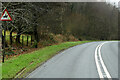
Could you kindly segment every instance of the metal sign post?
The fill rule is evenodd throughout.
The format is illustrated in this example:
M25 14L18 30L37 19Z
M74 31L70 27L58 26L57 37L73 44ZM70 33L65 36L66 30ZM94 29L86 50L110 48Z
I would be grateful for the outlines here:
M6 34L6 28L5 26L4 32L4 36L3 41L4 39L3 46L3 53L2 62L4 63L5 51L6 40L5 42Z
M1 17L0 16L0 21L12 21L12 19L7 10L8 9L5 9ZM2 60L3 64L4 62L5 54L5 50L6 40L5 42L6 34L6 28L5 26L4 31L3 44L3 52L2 57L3 55Z

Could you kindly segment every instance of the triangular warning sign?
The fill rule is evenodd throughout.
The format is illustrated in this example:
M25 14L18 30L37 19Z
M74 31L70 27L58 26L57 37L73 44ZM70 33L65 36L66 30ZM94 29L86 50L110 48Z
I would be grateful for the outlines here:
M0 16L0 21L12 21L12 19L7 10L8 9L5 9L1 17Z

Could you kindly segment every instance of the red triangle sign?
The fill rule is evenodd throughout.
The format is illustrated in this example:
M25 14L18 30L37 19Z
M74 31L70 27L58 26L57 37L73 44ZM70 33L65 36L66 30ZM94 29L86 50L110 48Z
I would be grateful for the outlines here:
M5 9L1 17L0 16L0 21L12 21L12 19L7 10L8 9Z

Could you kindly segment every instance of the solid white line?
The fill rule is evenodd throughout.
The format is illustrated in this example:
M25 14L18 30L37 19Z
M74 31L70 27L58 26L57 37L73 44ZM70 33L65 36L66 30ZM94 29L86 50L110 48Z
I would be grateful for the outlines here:
M111 76L106 67L103 60L101 55L101 51L100 51L102 46L106 43L107 43L109 42L106 42L102 43L99 47L98 52L100 60L101 63L105 73L107 77L107 78L111 78Z
M103 80L104 77L101 69L100 66L98 59L98 57L99 57L101 65L106 75L106 77L110 79L111 80L113 80L109 78L111 78L111 76L106 67L103 60L101 55L101 51L100 51L102 46L106 43L107 43L109 42L105 42L100 44L96 47L95 52L95 60L97 68L98 73L100 78L102 78ZM97 54L98 54L98 55L97 56Z
M97 68L98 73L100 78L104 78L102 73L101 70L100 66L98 62L97 49L98 51L99 46L100 45L98 45L95 50L95 60Z

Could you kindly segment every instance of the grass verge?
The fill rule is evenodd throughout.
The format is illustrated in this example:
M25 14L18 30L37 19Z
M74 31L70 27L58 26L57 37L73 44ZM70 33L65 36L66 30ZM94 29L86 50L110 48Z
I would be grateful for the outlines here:
M38 50L28 54L23 54L17 57L13 57L12 59L8 60L4 63L2 65L2 78L15 78L16 75L18 78L24 77L23 76L29 72L33 71L33 70L49 59L59 52L60 51L64 49L66 49L72 46L73 46L84 43L90 42L92 41L78 41L76 42L67 42L56 45L49 46Z

